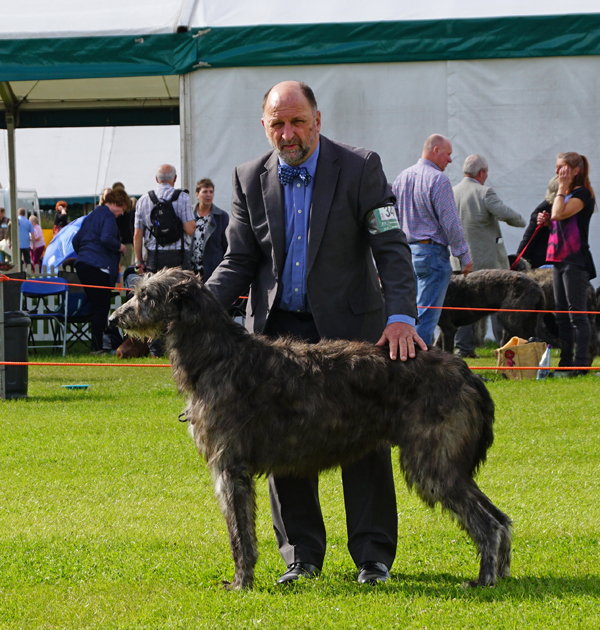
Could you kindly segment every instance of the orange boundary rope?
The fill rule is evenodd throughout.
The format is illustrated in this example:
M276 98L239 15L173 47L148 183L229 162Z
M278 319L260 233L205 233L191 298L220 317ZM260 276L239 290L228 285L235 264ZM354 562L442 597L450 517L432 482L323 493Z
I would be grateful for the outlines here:
M104 367L143 367L156 368L171 367L171 364L142 364L120 363L82 363L60 362L11 362L5 361L0 363L0 365L11 366L59 366Z
M417 306L418 309L431 309L454 310L477 311L483 311L491 313L502 312L531 313L547 313L576 314L574 313L593 315L600 315L600 311L563 311L543 310L521 309L494 309L479 307L459 307ZM68 283L64 282L66 286L97 288L118 291L131 291L135 289L120 287L122 288ZM10 278L5 275L0 275L0 282L4 281L27 282L33 282L49 284L56 284L55 282L43 281L32 279L18 279ZM247 296L238 296L242 299L248 299Z

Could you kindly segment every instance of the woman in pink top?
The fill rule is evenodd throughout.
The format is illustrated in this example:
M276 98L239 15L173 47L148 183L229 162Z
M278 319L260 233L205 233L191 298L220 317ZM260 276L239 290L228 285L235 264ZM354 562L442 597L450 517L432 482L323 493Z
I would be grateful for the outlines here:
M30 235L31 259L34 270L37 264L41 269L43 255L45 250L45 240L43 235L43 231L39 224L36 215L31 215L30 220L34 229L34 234Z

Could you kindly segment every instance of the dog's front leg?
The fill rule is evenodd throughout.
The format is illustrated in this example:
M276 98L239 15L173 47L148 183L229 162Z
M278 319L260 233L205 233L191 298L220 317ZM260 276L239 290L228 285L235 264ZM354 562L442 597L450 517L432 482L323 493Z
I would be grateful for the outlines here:
M224 469L216 478L216 493L219 499L221 508L227 524L229 539L235 567L235 575L232 583L224 582L225 587L229 589L236 589L251 588L253 584L254 570L258 556L255 528L255 520L256 508L254 479L247 469L241 466L232 466Z

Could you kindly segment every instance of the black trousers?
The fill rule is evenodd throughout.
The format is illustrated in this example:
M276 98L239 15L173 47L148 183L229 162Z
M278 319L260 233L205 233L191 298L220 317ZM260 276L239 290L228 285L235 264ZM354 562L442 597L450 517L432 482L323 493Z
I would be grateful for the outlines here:
M558 366L570 367L572 366L585 367L589 366L589 347L591 336L591 330L588 315L576 312L572 313L557 313L556 317L559 328L559 337L564 344ZM553 269L553 282L556 311L587 311L587 293L589 282L589 274L584 267L568 263L555 263Z
M31 256L30 249L28 248L23 248L21 249L20 250L20 256L23 266L31 264Z
M91 324L92 346L92 351L97 350L102 350L103 346L103 334L107 324L107 320L111 305L112 295L112 291L105 289L85 287L85 292L92 306L92 319ZM110 277L108 273L103 272L98 268L82 262L77 262L75 266L81 284L88 285L105 286L111 288L115 288L110 283Z
M349 551L357 567L367 561L383 562L388 568L392 565L396 554L398 522L390 449L385 447L350 465L342 468L342 479L345 504ZM318 495L318 477L274 477L269 476L269 487L273 524L280 552L287 565L297 562L310 563L322 569L326 547L326 533ZM318 342L320 337L313 320L305 315L298 316L278 309L273 309L264 334L276 338L290 333L310 343Z

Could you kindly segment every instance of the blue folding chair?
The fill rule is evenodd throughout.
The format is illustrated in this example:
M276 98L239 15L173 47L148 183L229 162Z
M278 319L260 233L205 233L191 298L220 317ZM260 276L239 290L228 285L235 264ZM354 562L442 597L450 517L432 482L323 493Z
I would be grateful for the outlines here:
M69 294L67 285L63 279L54 277L41 277L35 279L43 282L26 281L21 284L21 310L27 311L32 321L29 337L29 348L35 351L36 347L53 348L62 348L63 357L66 353L67 325L69 308L68 303ZM36 345L35 340L33 323L37 321L46 322L52 335L52 345Z
M64 280L69 285L68 315L66 324L67 332L67 349L69 349L79 342L85 345L90 350L92 341L91 332L92 306L82 286L78 286L81 282L76 272L70 271L62 270L58 272L58 277Z

